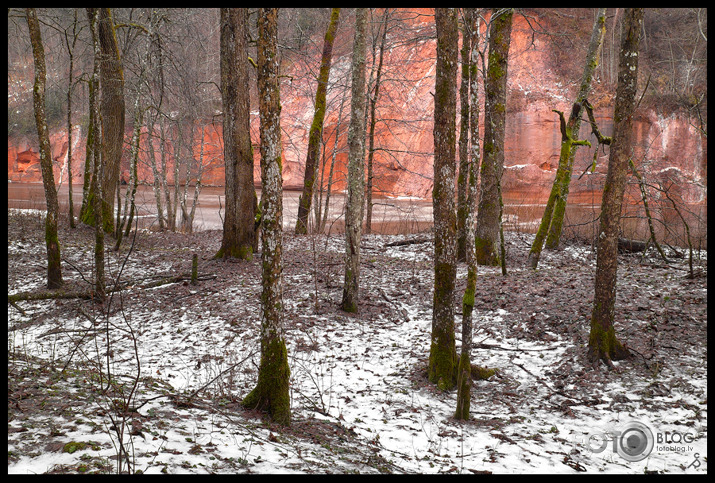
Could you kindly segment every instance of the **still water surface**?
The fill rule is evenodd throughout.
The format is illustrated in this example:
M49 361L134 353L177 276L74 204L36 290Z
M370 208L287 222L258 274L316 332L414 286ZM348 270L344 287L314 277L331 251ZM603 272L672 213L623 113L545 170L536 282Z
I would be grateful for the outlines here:
M373 212L373 232L387 234L408 234L426 230L432 226L432 202L428 200L384 198L375 198ZM546 200L529 193L506 192L504 202L504 221L506 230L535 233L544 210ZM597 222L600 210L600 193L582 194L569 203L564 230L564 236L577 236L589 241L597 235ZM225 192L223 187L204 187L199 196L194 223L194 231L222 229L225 204ZM8 208L45 209L44 192L42 183L8 183ZM657 215L668 223L656 223L657 236L675 245L687 246L685 235L679 216L672 210L663 210ZM628 205L624 208L623 237L646 241L648 237L648 227L640 205ZM139 210L140 225L144 227L156 227L156 205L153 190L150 186L139 186L136 196L136 204ZM692 237L695 245L706 246L707 234L707 207L703 206L689 206L684 214L688 217ZM345 198L344 193L332 193L326 232L337 233L344 231L343 213ZM285 190L283 201L283 225L285 230L292 230L296 222L300 192ZM58 195L61 213L68 213L68 188L66 184L59 188ZM76 214L81 206L82 185L73 185L73 197ZM193 197L193 186L188 189L189 205Z

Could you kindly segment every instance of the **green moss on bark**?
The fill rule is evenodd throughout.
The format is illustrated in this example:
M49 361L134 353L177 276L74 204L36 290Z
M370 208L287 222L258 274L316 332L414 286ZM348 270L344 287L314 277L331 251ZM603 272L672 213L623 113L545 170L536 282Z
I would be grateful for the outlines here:
M457 385L458 389L457 404L455 415L455 419L468 420L470 416L469 416L471 393L471 365L468 354L464 353L460 356L457 372L458 372Z
M263 345L257 386L243 399L242 405L249 409L257 409L269 413L274 422L284 425L290 425L291 416L290 411L290 403L289 382L290 374L285 343L281 338L274 338Z

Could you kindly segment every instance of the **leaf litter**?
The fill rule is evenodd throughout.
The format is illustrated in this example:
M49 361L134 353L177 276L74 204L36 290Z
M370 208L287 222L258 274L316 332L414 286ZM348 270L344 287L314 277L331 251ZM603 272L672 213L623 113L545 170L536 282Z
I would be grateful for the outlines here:
M537 272L524 267L533 234L506 233L509 276L503 277L498 268L478 267L472 363L498 370L488 381L473 381L470 421L455 421L456 391L442 392L427 380L433 274L430 235L365 235L362 242L360 313L351 316L338 310L343 282L343 235L297 237L284 232L284 322L291 372L292 426L276 426L259 413L242 409L239 402L255 385L260 354L260 253L250 262L212 260L222 238L217 230L187 235L139 231L127 258L132 236L119 252L106 251L109 272L130 285L113 296L108 319L102 317L93 301L74 299L19 302L8 308L8 473L71 473L116 471L117 429L124 430L133 470L148 473L571 473L707 472L707 253L699 253L700 278L686 279L686 262L679 259L667 267L658 260L631 254L620 257L616 319L617 336L633 350L633 358L617 362L618 372L592 367L585 361L596 258L592 247L576 244L544 253ZM37 215L8 212L8 294L43 288L43 225ZM657 437L680 435L680 444L657 444L643 461L628 462L609 448L599 453L589 447L589 436L615 431L632 420L646 424ZM68 286L86 289L92 276L92 229L82 226L75 230L61 229L64 278ZM189 271L193 252L199 254L199 272L217 275L196 285L182 282L141 289L142 278ZM459 264L456 302L462 299L467 269ZM136 379L137 388L128 408L118 405ZM112 376L111 390L102 390L108 363ZM114 428L110 416L122 414L125 428ZM460 310L457 304L456 337L460 349ZM416 243L389 246L412 236Z

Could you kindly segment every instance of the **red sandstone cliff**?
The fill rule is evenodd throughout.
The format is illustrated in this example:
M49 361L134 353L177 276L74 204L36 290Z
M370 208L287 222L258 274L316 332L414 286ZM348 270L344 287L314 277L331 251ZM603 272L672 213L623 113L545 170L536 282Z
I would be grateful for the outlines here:
M504 183L505 196L529 202L546 199L554 176L560 148L558 118L552 109L568 111L576 89L576 79L569 83L555 74L548 66L546 47L536 38L532 40L531 31L522 17L516 17L514 23L509 65L509 92ZM432 122L435 44L427 39L407 47L394 46L386 53L385 64L398 70L407 81L383 84L379 114L384 121L377 132L375 178L376 192L392 196L430 197L432 185ZM674 114L665 117L650 110L641 110L636 121L636 158L647 175L675 180L684 186L682 194L686 201L695 203L705 200L707 179L707 152L706 141L684 115ZM294 81L282 86L282 126L284 130L284 186L288 189L301 187L308 132L313 113L312 98L314 88L295 64ZM8 137L8 179L14 182L41 182L36 139ZM204 125L204 185L223 185L221 125ZM601 176L586 175L579 182L575 179L593 160L593 149L581 147L577 155L571 199L589 198L600 189ZM51 135L52 153L55 164L55 180L66 180L67 131L57 131ZM611 94L595 84L592 99L603 133L611 134ZM81 182L84 168L85 133L77 127L74 134L73 171L75 182ZM344 149L337 155L335 189L344 189L347 157L344 138L338 144ZM339 76L349 67L349 57L334 58L331 80ZM324 130L327 138L335 129L337 114L335 109L327 113ZM151 170L145 158L140 165L140 179L152 182ZM605 173L608 153L600 152L597 173ZM412 27L418 30L431 28L428 17L421 17ZM199 157L201 128L195 128L194 159ZM128 179L128 153L125 149L122 178ZM584 122L580 137L593 140L588 125ZM260 183L259 153L255 148L256 163L255 180ZM256 115L252 127L254 143L258 143ZM327 147L332 149L333 139L328 139ZM171 151L168 164L174 165ZM146 145L146 130L141 141Z

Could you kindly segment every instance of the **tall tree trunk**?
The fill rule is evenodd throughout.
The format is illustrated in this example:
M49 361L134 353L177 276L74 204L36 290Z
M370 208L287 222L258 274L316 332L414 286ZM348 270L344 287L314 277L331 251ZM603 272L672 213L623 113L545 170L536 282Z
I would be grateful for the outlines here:
M624 15L614 116L614 131L610 149L609 162L603 193L597 251L597 263L595 281L595 292L589 341L589 356L594 363L600 359L610 366L612 360L620 359L628 356L628 351L615 337L614 322L617 273L618 235L623 197L625 189L628 169L628 162L632 154L632 118L634 113L637 82L640 32L643 18L643 9L637 8L625 10Z
M125 116L124 93L124 84L122 64L112 16L109 8L100 8L98 20L99 39L102 60L100 68L101 100L102 148L103 177L100 181L102 186L102 194L103 226L106 233L112 233L114 228L114 196L119 179L121 157L123 149Z
M104 229L102 205L102 186L101 181L103 174L103 168L102 131L100 108L100 78L101 50L99 38L99 14L98 9L91 9L87 8L89 20L94 54L94 61L90 92L90 109L93 122L92 131L94 132L92 154L93 152L92 173L90 188L90 197L92 213L100 217L99 222L94 217L95 242L94 251L95 287L94 291L98 301L103 302L106 296L105 281L104 242Z
M365 233L372 233L373 192L374 166L374 152L375 132L377 120L376 113L376 106L380 90L383 66L386 39L389 19L390 19L390 10L385 8L383 20L383 27L375 80L375 84L373 94L370 100L370 113L368 143L367 176L366 199L366 212Z
M307 234L308 218L312 203L314 186L319 158L323 127L326 110L326 99L332 56L333 45L339 22L340 8L333 8L327 30L324 39L324 43L318 79L318 84L315 99L315 109L313 121L310 129L308 143L303 190L299 200L298 213L295 230L295 234Z
M224 114L223 123L226 205L222 244L215 258L234 257L247 260L251 260L256 240L255 217L255 202L256 196L253 178L253 154L250 135L250 111L248 65L248 8L221 8L221 86Z
M55 289L61 287L63 283L61 268L60 248L58 238L58 228L59 208L57 194L54 179L50 142L45 107L45 96L46 74L45 56L39 22L34 8L26 8L26 17L32 46L34 66L33 104L37 131L39 140L41 169L47 209L45 224L45 236L47 255L47 285L49 289Z
M470 115L469 111L470 85L470 65L471 41L466 9L464 9L464 23L462 31L461 66L461 81L459 93L460 101L460 135L458 144L459 148L459 168L457 186L457 257L459 261L466 261L466 245L468 208L467 204L470 163L469 153Z
M257 385L242 402L244 406L267 411L275 422L288 426L291 420L289 386L290 370L288 364L283 325L282 274L282 177L280 113L281 109L278 78L277 37L277 9L260 9L258 16L258 76L262 189L262 282L261 357Z
M356 14L356 28L354 42L352 65L352 83L351 116L348 137L349 154L348 159L348 196L346 206L345 227L346 243L345 274L341 309L347 312L357 312L358 308L360 244L362 229L362 209L364 190L365 92L365 68L367 12L367 8L358 8Z
M73 69L74 71L74 51L78 37L77 27L78 23L78 18L77 9L74 9L73 38L71 45L67 31L65 31L65 41L69 57L69 69L67 99L67 117L68 139L67 164L68 178L68 194L69 216L69 223L71 228L75 228L74 208L73 199L73 188L72 184L73 180L72 165L73 144L72 143L72 93L74 86Z
M504 145L506 110L506 92L508 57L512 24L513 9L494 9L492 13L485 95L485 127L483 151L483 158L481 166L480 196L476 232L475 231L476 254L478 263L484 265L499 265L498 239L501 225L499 184L502 176L504 160Z
M545 214L544 218L551 216L551 220L548 226L548 234L545 245L549 249L556 249L559 243L562 231L572 172L578 144L573 144L568 152L568 162L562 163L560 159L554 184L557 190L558 196L556 197L552 215ZM599 55L605 34L605 24L606 8L600 8L597 14L589 44L583 73L579 90L575 102L582 106L590 92L592 79L599 62ZM577 139L579 134L581 122L581 115L574 117L570 117L568 122L573 139Z
M434 180L433 195L434 237L434 285L431 339L428 374L430 380L444 390L454 388L457 362L454 332L454 295L456 275L456 218L454 198L456 162L456 84L458 52L458 30L456 9L436 8L435 13L437 40L437 54L434 105Z

